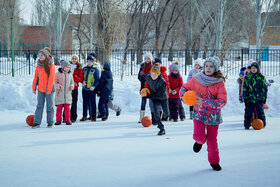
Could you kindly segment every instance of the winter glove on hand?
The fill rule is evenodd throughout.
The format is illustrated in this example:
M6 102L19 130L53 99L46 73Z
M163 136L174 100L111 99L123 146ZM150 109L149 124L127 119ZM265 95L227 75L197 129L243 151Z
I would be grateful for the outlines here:
M174 95L178 92L176 90L172 90L172 94Z

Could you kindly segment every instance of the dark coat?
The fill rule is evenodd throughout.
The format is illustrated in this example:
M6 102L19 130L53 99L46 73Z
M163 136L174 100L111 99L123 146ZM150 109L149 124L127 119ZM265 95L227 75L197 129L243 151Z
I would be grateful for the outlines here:
M163 100L168 99L168 97L166 87L166 83L162 76L160 74L159 77L155 80L153 80L150 75L147 75L146 77L146 81L145 85L150 91L150 98L153 100Z
M113 88L113 78L112 73L110 69L104 69L101 74L101 77L99 81L99 84L96 89L97 93L99 93L100 98L107 99L109 100L109 98L112 94Z

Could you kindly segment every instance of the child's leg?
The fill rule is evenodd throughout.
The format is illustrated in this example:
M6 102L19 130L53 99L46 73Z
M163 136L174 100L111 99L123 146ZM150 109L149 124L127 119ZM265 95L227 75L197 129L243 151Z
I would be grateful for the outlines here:
M100 115L102 118L106 117L105 101L104 99L100 97L99 100L98 106L98 110L100 114Z
M64 110L65 118L65 122L70 122L71 115L70 110L70 105L68 104L64 104Z
M40 125L42 120L43 108L44 110L45 97L46 93L45 93L38 91L37 96L37 103L35 112L34 117L34 124L38 124Z
M198 120L194 120L194 131L193 138L197 143L202 145L203 144L206 142L206 132L205 134L206 125L202 122Z
M169 112L170 114L169 108L168 99L164 100L161 100L160 105L161 105L160 109L164 110L163 111L162 117L164 118L168 118L169 116Z
M110 116L109 115L109 100L108 99L104 101L106 102L104 104L106 117Z
M170 112L172 119L177 120L178 118L178 111L179 107L178 104L179 104L177 100L178 99L170 98L169 101L169 106Z
M251 125L251 120L255 105L256 104L248 102L246 105L245 113L244 118L245 118L244 121L244 126L245 128L249 128Z
M56 120L57 122L61 122L62 120L62 110L63 104L59 104L61 105L57 105L56 116Z
M219 125L207 125L207 143L208 159L210 164L219 164L220 159L219 158L219 153L217 139Z
M160 112L160 107L161 105L159 101L153 101L153 107L155 120L157 124L159 129L164 129L164 126L161 121Z
M264 124L265 127L266 125L266 120L264 111L263 106L263 102L258 101L256 104L256 110L258 117L258 118L262 120Z
M145 110L146 103L147 99L146 97L142 97L141 104L141 110Z
M87 117L88 102L89 100L89 91L87 90L82 89L82 93L83 103L83 117Z
M179 98L179 113L180 119L185 119L186 118L185 113L185 112L184 108L182 104L182 102Z
M51 92L51 94L46 94L46 103L47 119L47 123L49 124L53 124L54 122L54 101L53 97L55 92Z
M77 117L77 108L78 94L78 90L72 90L72 97L71 112L71 120L72 120L76 121Z
M92 120L96 120L96 91L90 91L89 97L90 97L91 109L92 111L91 110L92 113L91 114Z

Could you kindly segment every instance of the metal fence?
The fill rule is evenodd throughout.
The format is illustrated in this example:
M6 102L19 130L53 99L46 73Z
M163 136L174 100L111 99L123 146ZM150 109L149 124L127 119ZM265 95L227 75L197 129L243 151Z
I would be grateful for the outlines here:
M221 71L228 76L238 76L241 67L246 66L249 59L256 59L258 54L256 50L247 50L242 49L238 50L233 50L223 51L220 53L222 57L222 62ZM139 53L135 50L129 50L126 63L122 69L124 50L113 50L110 57L111 68L114 75L119 76L123 70L124 76L137 75L139 70L139 64L137 55L141 54L140 59L143 59L144 54L148 51L153 51L151 50L144 50ZM176 60L180 61L180 71L182 75L187 75L189 71L193 68L193 65L189 65L186 63L189 56L193 59L200 58L205 58L213 55L215 50L210 50L206 51L200 50L194 50L190 51L186 50L173 50L172 52L168 51L163 51L161 57L163 65L167 67L174 61ZM14 53L14 60L13 62L15 75L29 75L34 74L36 66L36 60L38 57L38 51L24 50L16 50ZM261 62L261 72L266 76L280 76L280 50L272 50L264 49L259 58ZM12 72L12 67L11 50L0 50L0 76L11 76ZM51 51L53 56L60 54L60 59L70 60L72 55L77 54L80 58L80 62L85 65L86 63L86 58L90 51L86 50L65 50L55 51Z

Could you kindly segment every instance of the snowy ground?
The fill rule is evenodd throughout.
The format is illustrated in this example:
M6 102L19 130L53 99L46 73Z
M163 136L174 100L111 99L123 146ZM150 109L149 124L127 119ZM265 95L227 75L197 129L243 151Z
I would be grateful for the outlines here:
M188 120L181 122L164 122L167 135L160 137L156 135L159 130L154 126L145 129L138 123L140 100L137 77L126 77L123 82L119 81L119 77L115 77L115 103L122 107L122 114L118 117L111 111L109 120L105 122L79 122L69 126L63 125L50 129L46 128L45 115L40 129L32 129L24 123L26 116L34 112L36 103L36 96L31 92L32 77L26 76L13 78L7 77L0 78L0 186L7 187L30 186L34 187L57 186L102 186L132 187L153 186L218 186L243 187L248 186L261 187L265 186L274 187L280 186L279 174L280 170L280 139L279 133L280 129L279 120L280 100L278 95L280 91L280 77L273 78L276 82L270 87L267 103L270 109L266 111L267 127L261 131L250 130L246 132L243 128L243 118L244 106L238 102L236 77L228 78L226 85L228 93L228 104L223 110L224 123L220 126L218 139L222 171L216 172L211 169L207 160L206 144L200 153L194 153L191 148L194 142L192 138L193 126L192 121ZM79 99L79 114L81 114L81 93Z

